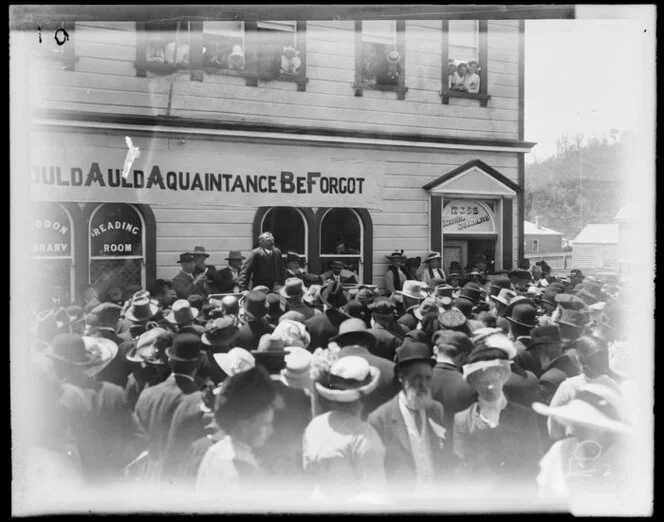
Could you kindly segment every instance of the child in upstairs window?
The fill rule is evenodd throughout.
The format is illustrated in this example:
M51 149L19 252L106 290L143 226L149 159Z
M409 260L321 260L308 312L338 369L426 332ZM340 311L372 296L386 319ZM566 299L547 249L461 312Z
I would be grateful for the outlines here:
M468 71L468 67L467 64L462 62L457 65L456 72L454 77L454 81L452 85L452 90L463 91L465 90L464 85L464 79Z
M457 72L457 67L454 61L450 60L448 64L448 80L449 78L448 88L452 89L454 85L458 84L459 78Z
M463 80L463 91L470 93L479 93L480 80L479 76L477 72L479 65L476 61L469 61L468 64L468 71Z

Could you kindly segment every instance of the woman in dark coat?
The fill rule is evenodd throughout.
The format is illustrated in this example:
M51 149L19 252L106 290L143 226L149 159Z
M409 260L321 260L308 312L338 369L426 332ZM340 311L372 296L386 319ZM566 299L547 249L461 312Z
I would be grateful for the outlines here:
M467 409L455 415L454 432L454 452L462 463L460 471L463 477L492 489L509 484L517 484L519 488L530 485L534 490L520 489L523 495L534 494L535 479L538 469L538 462L542 455L540 436L536 417L531 409L508 400L503 393L503 388L510 374L510 357L515 350L513 343L500 330L486 328L473 337L474 348L463 367L464 377L478 395L478 400Z

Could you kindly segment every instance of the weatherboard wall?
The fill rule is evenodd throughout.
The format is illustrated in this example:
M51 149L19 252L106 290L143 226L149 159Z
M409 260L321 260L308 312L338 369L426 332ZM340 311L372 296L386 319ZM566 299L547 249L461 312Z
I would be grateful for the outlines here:
M188 70L161 77L148 72L146 77L136 77L137 34L135 22L77 22L71 38L76 58L73 71L63 69L57 61L40 59L34 62L31 89L33 108L52 109L112 114L177 117L221 121L295 126L302 129L331 129L347 131L393 132L462 138L518 140L518 54L519 38L517 21L488 21L488 107L482 107L477 99L450 98L449 104L442 104L439 93L441 86L442 37L440 20L406 21L406 51L405 84L408 89L405 100L398 100L396 93L365 89L361 97L354 96L355 62L355 34L353 21L307 22L306 92L299 92L295 83L281 81L259 82L258 87L246 86L245 78L205 73L202 82L192 80Z

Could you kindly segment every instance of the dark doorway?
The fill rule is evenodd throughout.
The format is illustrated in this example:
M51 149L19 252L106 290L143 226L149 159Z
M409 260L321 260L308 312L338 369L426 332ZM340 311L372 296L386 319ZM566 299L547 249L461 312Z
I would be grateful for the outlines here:
M468 249L467 255L468 263L466 269L467 273L473 266L487 273L495 273L495 255L496 239L470 239L467 241Z

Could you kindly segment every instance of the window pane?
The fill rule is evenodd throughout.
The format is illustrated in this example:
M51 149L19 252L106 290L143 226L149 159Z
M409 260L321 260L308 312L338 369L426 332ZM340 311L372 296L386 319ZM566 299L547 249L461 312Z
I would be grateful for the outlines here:
M360 263L361 259L359 256L347 257L321 256L321 261L322 273L331 270L331 263L336 260L340 261L345 264L346 269L354 273L358 281L362 280L361 279L360 274Z
M269 29L264 29L259 27L257 31L258 47L258 69L261 76L269 78L275 78L282 74L297 74L301 61L297 48L296 35L295 31L288 31ZM288 50L288 57L284 51L288 48L293 48Z
M72 226L69 217L65 211L60 205L53 203L42 203L35 209L31 232L32 238L32 257L46 257L71 258L72 252Z
M244 69L246 63L244 53L242 22L204 22L203 31L203 63L204 67L214 67L224 69L231 69L239 71Z
M61 287L63 291L63 301L65 305L69 304L70 300L73 296L71 288L71 259L36 259L32 258L30 265L30 273L32 276L30 283L32 295L38 298L47 298L49 293L57 286Z
M449 58L457 63L472 60L479 61L479 25L477 20L449 20Z
M279 31L294 32L296 27L296 21L258 21L256 26L260 29L276 30Z
M328 254L361 255L361 225L357 216L352 210L340 208L329 211L323 219L321 226L321 254Z
M263 220L261 232L268 231L272 233L275 239L275 245L284 253L290 251L306 255L305 246L305 241L306 229L303 217L295 208L287 207L276 207L269 210Z
M176 66L189 66L190 45L189 38L189 22L148 22L146 25L147 36L148 42L146 48L146 60L148 64L166 64Z
M399 63L392 65L388 64L387 55L389 52L394 50L393 44L386 44L367 42L363 42L363 61L362 78L365 85L371 87L377 85L398 86L398 76L401 70Z
M142 270L143 266L142 259L111 259L107 260L90 260L90 282L98 291L102 293L108 290L112 286L119 286L122 292L129 288L137 286L142 288Z
M396 44L396 21L392 20L382 20L378 21L372 20L366 20L362 22L362 35L363 41L394 45Z
M102 204L94 214L90 222L90 253L91 257L100 256L108 257L125 256L143 256L143 250L142 242L143 234L142 222L136 210L129 205L123 204Z

